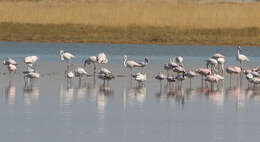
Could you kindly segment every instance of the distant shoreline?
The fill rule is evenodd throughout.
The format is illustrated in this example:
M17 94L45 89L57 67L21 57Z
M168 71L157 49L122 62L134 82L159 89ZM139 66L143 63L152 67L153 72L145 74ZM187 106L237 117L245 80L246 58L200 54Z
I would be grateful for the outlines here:
M95 26L91 25L71 24L64 24L60 25L56 24L37 24L15 23L0 23L0 41L14 41L37 42L64 42L87 43L103 43L126 44L148 44L171 45L220 45L218 46L227 45L257 46L260 46L260 28L254 27L235 29L230 28L210 29L196 29L168 27L139 26L116 27L108 26Z

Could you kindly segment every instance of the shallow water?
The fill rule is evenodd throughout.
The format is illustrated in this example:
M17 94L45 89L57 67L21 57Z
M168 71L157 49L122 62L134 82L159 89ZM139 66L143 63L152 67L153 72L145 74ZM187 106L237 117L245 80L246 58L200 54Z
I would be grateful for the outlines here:
M5 67L0 68L0 87L2 91L0 98L0 134L2 141L64 141L145 141L154 142L163 141L197 141L208 142L257 141L260 137L260 117L259 113L260 105L260 88L248 88L245 79L240 82L233 78L230 86L228 78L216 89L212 90L206 87L201 87L199 78L193 80L191 88L188 80L184 82L184 86L180 89L167 85L164 81L161 90L159 82L153 79L154 75L161 71L163 64L167 62L169 57L179 55L184 56L184 63L187 68L205 66L203 61L216 52L226 55L227 64L238 65L235 59L236 51L235 47L191 46L175 46L141 45L97 44L32 43L14 42L0 42L0 60L9 56L19 61L18 70L11 80ZM73 62L75 66L79 66L83 59L88 56L103 52L107 54L110 63L104 65L118 75L126 75L126 77L118 77L105 86L101 80L92 77L84 78L80 84L77 79L73 80L73 84L69 87L64 77L65 64L59 64L59 57L57 53L61 48L78 56ZM126 72L122 67L122 54L127 54L128 58L142 61L144 56L150 58L150 65L146 68L148 79L144 86L138 87L133 79L132 83ZM21 60L27 55L38 55L41 60L38 64L41 78L35 81L32 86L25 87L22 72L25 68ZM260 47L243 47L243 54L247 54L251 61L246 67L258 66ZM88 66L87 71L92 73L92 66Z

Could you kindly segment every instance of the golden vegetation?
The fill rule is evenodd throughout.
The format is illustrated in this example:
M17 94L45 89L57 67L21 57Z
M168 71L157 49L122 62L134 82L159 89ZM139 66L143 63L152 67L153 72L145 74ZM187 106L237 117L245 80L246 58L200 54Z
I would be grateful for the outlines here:
M260 45L260 3L221 3L200 1L200 2L183 1L155 0L75 0L74 1L68 0L0 0L0 40L52 41L91 42L133 43L147 43L170 44L205 44L232 45L236 44L245 45Z
M55 1L48 1L42 0L39 2L30 2L19 0L23 2L0 2L0 22L28 23L45 24L84 24L110 26L127 26L131 25L146 26L157 26L161 27L165 26L194 29L195 28L207 28L211 29L222 28L235 28L256 27L260 27L260 3L214 3L190 2L182 3L162 1L164 0L142 2L134 1L109 1L85 2L87 1L79 2L68 2L63 0L63 2Z

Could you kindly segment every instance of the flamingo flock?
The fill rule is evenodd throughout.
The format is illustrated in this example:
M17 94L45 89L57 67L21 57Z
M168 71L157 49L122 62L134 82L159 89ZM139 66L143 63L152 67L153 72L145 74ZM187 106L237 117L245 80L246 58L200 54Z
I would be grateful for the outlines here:
M232 66L228 65L225 69L225 56L219 53L216 53L206 60L205 61L205 67L202 67L191 69L186 70L184 64L184 59L182 56L178 56L175 58L169 58L169 62L163 65L163 68L160 73L154 76L155 79L160 81L160 86L162 86L163 81L166 80L168 84L175 83L179 89L182 86L187 77L191 88L192 83L192 79L201 76L201 85L203 86L209 83L213 89L215 84L224 81L224 75L225 71L229 76L231 85L232 76L235 75L238 81L240 74L240 78L244 74L247 80L249 85L253 84L254 86L260 83L260 68L244 69L243 63L251 61L245 55L241 54L241 47L238 45L237 50L236 60L239 62L240 66ZM61 62L65 61L67 67L65 70L65 77L67 81L71 83L73 78L78 78L80 82L84 76L96 76L100 79L104 81L104 85L107 81L108 82L116 77L112 72L112 71L102 66L108 63L108 59L105 53L100 53L94 56L90 56L83 61L83 66L73 67L72 60L77 57L71 53L61 50L58 52ZM126 71L129 69L130 78L135 80L139 85L144 85L147 79L147 74L145 68L149 62L148 58L144 57L142 61L129 60L126 54L123 57L123 65L126 69ZM24 75L25 84L29 84L41 76L37 69L37 61L39 60L38 56L32 55L34 56L28 56L24 58L25 66L27 70L23 71ZM3 65L7 66L10 75L14 74L17 69L17 63L13 58L8 57L3 61ZM93 74L89 74L85 69L92 64L93 66ZM133 72L139 68L141 69L136 73ZM98 71L97 72L97 67L100 67ZM165 76L164 71L166 74Z

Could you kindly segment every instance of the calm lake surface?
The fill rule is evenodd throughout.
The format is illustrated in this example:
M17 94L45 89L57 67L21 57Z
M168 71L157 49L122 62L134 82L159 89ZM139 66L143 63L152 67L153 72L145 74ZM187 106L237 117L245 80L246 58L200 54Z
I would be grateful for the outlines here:
M212 90L206 87L201 87L200 77L193 80L191 88L187 79L181 89L176 89L164 82L161 89L158 81L154 79L155 74L163 70L163 64L168 62L169 57L184 56L184 65L188 69L205 66L205 60L218 51L226 56L226 64L233 65L240 65L234 58L237 52L235 47L195 46L175 46L141 45L99 44L55 43L0 42L0 59L2 60L8 57L12 57L18 61L17 72L11 79L6 68L1 64L0 73L0 87L1 91L0 100L0 135L1 141L39 142L54 141L70 142L74 141L78 142L85 141L97 142L102 141L113 142L122 141L131 142L135 141L154 142L188 142L192 141L197 142L258 142L260 138L260 87L248 88L246 80L238 81L233 77L231 86L227 75L224 83L216 89ZM117 75L126 75L126 77L118 77L105 86L102 81L93 77L87 77L79 84L78 79L74 79L72 86L68 87L64 74L65 64L60 62L57 52L62 49L72 53L78 57L73 62L74 66L79 66L86 57L102 52L106 53L110 62L104 66ZM122 57L125 53L129 59L143 61L144 57L148 57L150 62L146 70L148 78L144 86L137 87L135 80L131 81L127 70L122 67ZM30 87L25 87L22 71L26 70L23 60L26 55L39 55L38 66L42 77ZM242 53L248 56L251 61L245 67L251 67L259 65L260 47L242 47ZM94 72L91 65L86 68L89 73Z

